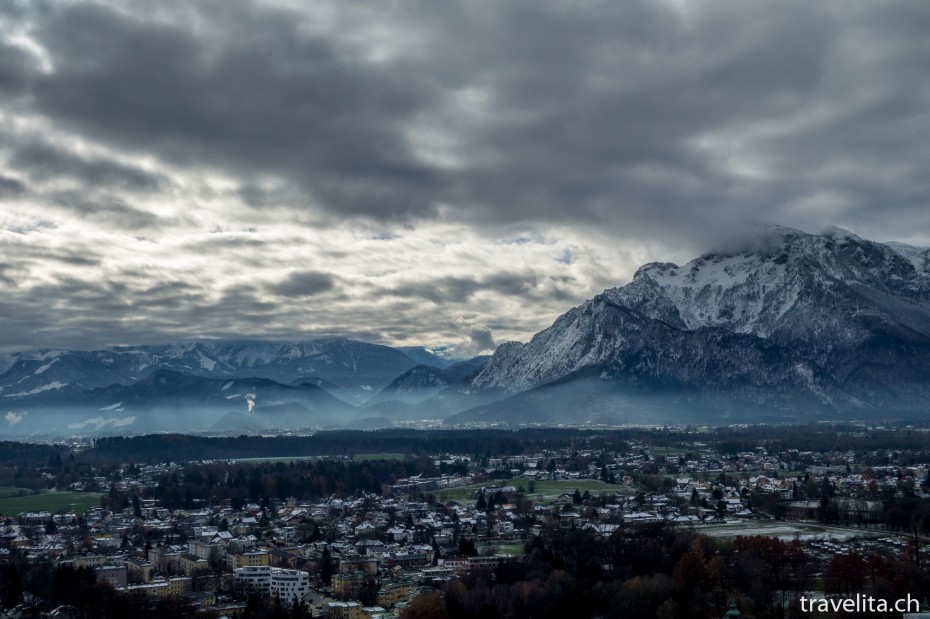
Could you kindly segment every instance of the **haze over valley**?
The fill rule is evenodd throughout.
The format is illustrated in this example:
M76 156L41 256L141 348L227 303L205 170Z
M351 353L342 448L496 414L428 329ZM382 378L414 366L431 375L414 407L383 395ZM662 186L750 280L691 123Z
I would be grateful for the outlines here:
M628 285L610 289L567 311L526 343L505 342L490 355L456 359L448 349L396 348L337 337L297 342L217 341L115 348L94 351L36 350L5 354L0 365L0 394L6 412L4 434L24 436L175 431L219 433L311 431L323 428L378 428L400 423L439 421L449 425L617 425L651 423L698 424L923 416L930 387L930 250L897 243L877 244L835 227L820 235L766 225L740 249L701 256L686 264L653 263L642 266Z

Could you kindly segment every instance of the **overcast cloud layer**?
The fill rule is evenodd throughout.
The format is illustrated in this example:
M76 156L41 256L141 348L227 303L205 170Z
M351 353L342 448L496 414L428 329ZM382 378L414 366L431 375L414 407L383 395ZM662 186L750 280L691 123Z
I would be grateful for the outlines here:
M930 244L930 80L930 5L925 2L757 2L465 0L458 2L171 0L150 1L6 0L0 11L0 349L52 346L83 347L221 337L290 338L337 334L390 344L458 344L473 353L507 339L526 339L575 303L628 280L639 264L652 260L682 261L730 241L746 221L774 222L815 232L826 224L840 225L868 238Z

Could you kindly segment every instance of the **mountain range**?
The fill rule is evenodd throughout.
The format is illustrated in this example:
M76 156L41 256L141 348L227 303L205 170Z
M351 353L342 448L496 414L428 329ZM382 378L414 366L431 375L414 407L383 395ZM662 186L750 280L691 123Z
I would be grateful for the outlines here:
M28 351L0 357L0 402L6 409L7 432L148 431L155 429L223 431L302 430L330 425L384 425L400 419L445 419L448 424L533 424L713 423L924 415L930 392L930 250L894 243L876 243L836 227L818 235L772 225L728 250L705 254L686 264L653 263L642 266L627 285L605 291L562 315L526 343L506 342L491 355L456 363L445 350L399 349L339 338L297 342L199 342L181 345L123 347L97 351Z
M0 406L5 407L6 433L19 434L42 432L65 434L87 430L156 431L287 429L311 429L330 425L353 426L366 421L358 407L420 362L431 362L442 369L450 362L422 348L399 349L341 338L329 338L302 342L202 342L156 346L122 347L96 351L44 350L25 351L0 357Z
M872 242L835 227L818 236L783 227L767 227L737 250L703 255L682 266L669 263L651 263L639 268L629 285L607 290L563 315L527 343L502 344L471 384L477 389L498 388L514 396L453 418L452 422L506 420L517 414L523 422L581 422L706 421L807 418L817 416L923 415L930 387L930 251L901 244Z

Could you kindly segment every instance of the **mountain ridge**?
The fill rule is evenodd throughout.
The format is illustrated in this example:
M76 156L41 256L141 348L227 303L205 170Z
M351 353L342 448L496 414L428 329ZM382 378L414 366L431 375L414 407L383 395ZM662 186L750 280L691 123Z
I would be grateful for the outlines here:
M922 401L930 391L930 251L901 244L891 246L869 241L837 228L817 236L787 228L771 227L753 242L755 248L705 254L681 266L661 262L642 265L628 285L609 289L567 312L526 343L503 343L471 383L477 389L497 388L514 395L567 379L575 374L600 370L602 380L626 380L633 395L644 393L650 371L656 384L665 384L670 394L688 387L723 401L728 394L758 405L792 410L801 407L847 413L879 412L882 407L912 411L922 411ZM506 420L506 404L493 404L500 418ZM622 319L616 313L618 307L627 312ZM610 326L613 318L623 324Z

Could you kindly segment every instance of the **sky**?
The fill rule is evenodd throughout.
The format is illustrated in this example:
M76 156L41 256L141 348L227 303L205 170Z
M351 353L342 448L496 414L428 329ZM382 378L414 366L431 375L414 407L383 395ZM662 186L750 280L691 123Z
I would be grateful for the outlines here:
M930 44L930 4L925 2L605 0L422 0L4 0L0 13L0 350L51 347L83 348L224 338L285 340L338 335L392 345L454 346L463 357L511 340L526 340L571 307L609 287L623 285L646 261L682 262L732 241L751 222L775 223L815 232L832 223L867 238L930 245Z

